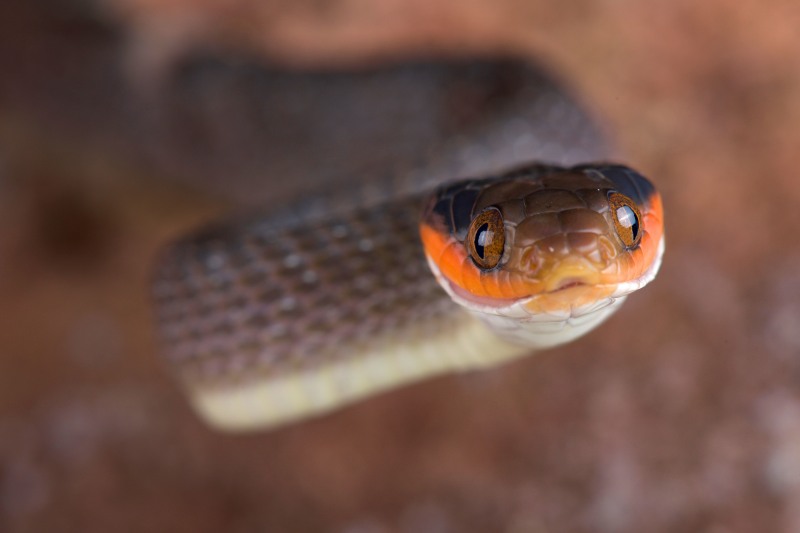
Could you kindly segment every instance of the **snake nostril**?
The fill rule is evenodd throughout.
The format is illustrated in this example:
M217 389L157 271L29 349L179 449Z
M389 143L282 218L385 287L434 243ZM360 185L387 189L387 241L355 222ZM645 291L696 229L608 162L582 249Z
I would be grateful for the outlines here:
M537 273L541 267L541 262L534 246L528 246L522 253L520 257L520 268L527 274L531 275Z
M617 253L616 249L613 243L605 236L602 235L597 238L597 248L599 252L601 259L602 263L609 263L616 257Z

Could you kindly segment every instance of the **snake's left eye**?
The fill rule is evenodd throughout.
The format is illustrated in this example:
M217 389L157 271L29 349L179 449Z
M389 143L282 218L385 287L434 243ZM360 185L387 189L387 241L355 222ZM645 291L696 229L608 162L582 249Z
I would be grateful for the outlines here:
M640 211L634 202L626 196L619 193L613 192L608 195L612 215L616 231L626 248L633 248L638 244L641 239L642 232Z
M490 270L497 266L503 254L505 239L503 216L497 208L489 208L477 215L473 220L470 225L466 240L467 249L474 263L483 270Z

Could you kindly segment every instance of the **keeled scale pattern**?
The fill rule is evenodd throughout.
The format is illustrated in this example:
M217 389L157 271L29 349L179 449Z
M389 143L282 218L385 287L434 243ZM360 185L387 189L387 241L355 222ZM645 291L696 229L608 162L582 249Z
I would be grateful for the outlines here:
M262 222L215 228L174 245L160 263L154 288L161 334L169 357L184 379L193 383L225 385L303 369L351 356L356 345L369 343L382 334L402 335L404 329L435 326L438 317L451 316L454 305L437 285L426 264L418 236L419 196L403 201L358 211L351 215L322 218L310 225L271 228Z

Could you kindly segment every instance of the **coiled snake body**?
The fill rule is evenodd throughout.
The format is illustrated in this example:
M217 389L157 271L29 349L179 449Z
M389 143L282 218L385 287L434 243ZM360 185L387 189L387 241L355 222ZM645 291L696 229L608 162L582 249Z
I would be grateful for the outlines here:
M344 156L346 172L360 175L365 184L324 186L306 199L218 223L177 242L163 254L155 274L154 293L164 350L198 411L214 427L230 430L266 427L321 413L380 391L443 372L484 367L567 342L591 330L619 307L626 296L654 278L663 252L661 201L651 182L625 166L606 164L574 164L603 158L606 151L594 125L558 87L522 62L507 61L394 67L376 72L309 77L315 87L337 87L327 104L334 109L366 83L386 97L355 131L381 132L406 129L398 120L432 125L433 133L423 147L408 143L411 162L399 170L352 172L352 158ZM396 100L398 80L412 82L450 111L439 117L414 112ZM284 127L267 117L265 129ZM311 91L315 107L326 96ZM266 188L279 176L265 176Z

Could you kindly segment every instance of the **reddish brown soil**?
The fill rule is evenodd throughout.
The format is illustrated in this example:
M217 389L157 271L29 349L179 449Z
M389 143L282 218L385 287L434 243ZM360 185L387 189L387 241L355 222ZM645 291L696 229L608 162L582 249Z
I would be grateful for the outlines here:
M4 2L0 14L0 531L329 531L353 533L414 532L800 532L800 157L800 8L795 0L635 2L407 1L104 0L98 7L64 1L42 13L30 3ZM163 170L117 158L127 147L84 143L104 117L81 114L102 95L103 76L52 101L38 91L45 79L61 82L99 62L124 68L130 82L147 85L185 52L202 46L304 64L349 63L407 54L517 50L534 54L561 72L608 123L628 161L657 181L666 201L668 249L661 276L599 331L572 345L485 373L441 378L377 398L327 417L264 434L232 436L211 432L193 416L154 352L147 296L147 271L159 244L227 207L224 202L164 179ZM96 49L97 36L117 42L124 33L126 54Z

